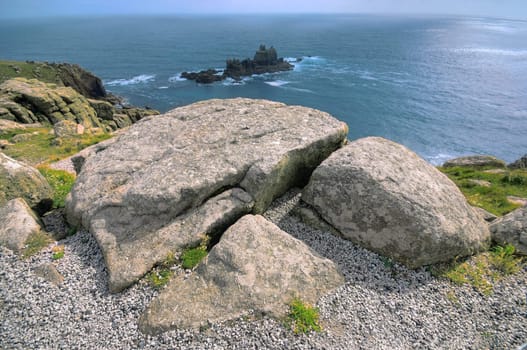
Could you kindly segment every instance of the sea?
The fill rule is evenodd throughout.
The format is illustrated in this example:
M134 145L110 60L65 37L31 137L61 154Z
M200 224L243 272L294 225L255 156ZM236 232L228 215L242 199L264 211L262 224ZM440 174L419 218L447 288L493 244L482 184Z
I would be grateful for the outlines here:
M348 123L350 140L368 136L381 136L405 145L436 166L449 158L473 154L490 154L510 162L527 153L527 21L489 18L444 16L403 16L335 14L331 15L231 15L44 18L34 19L2 20L0 24L0 59L78 63L102 79L108 91L124 97L129 103L165 111L204 99L241 97L260 98L321 109ZM276 47L279 56L291 61L301 58L292 71L248 77L239 82L228 80L208 85L200 85L180 77L181 72L212 68L223 69L227 58L251 58L260 44Z

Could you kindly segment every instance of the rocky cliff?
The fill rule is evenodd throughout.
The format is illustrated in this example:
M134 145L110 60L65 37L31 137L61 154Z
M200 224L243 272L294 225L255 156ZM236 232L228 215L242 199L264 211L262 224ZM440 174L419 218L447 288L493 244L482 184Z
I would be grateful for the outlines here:
M64 63L14 62L0 61L0 118L21 123L38 123L53 124L65 120L73 121L88 129L93 128L102 128L109 131L128 126L145 116L159 114L159 112L153 110L122 106L119 98L106 92L102 82L99 78L77 65Z

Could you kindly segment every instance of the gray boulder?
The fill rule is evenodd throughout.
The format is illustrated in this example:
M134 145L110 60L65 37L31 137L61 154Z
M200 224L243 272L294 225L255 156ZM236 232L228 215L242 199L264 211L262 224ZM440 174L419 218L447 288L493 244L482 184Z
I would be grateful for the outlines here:
M66 209L69 222L75 226L81 225L90 229L101 245L109 271L111 291L117 291L132 283L144 269L140 268L132 275L125 278L121 269L112 266L126 265L131 257L121 252L112 253L115 247L126 246L131 255L144 257L157 255L142 266L149 266L163 258L155 253L163 241L178 242L165 245L176 252L181 245L190 245L196 242L177 239L181 232L177 230L164 233L163 239L154 246L152 238L166 227L176 225L188 215L200 216L200 207L228 189L246 192L255 203L249 210L258 213L264 211L273 199L282 194L294 185L305 184L312 170L344 142L348 127L326 113L308 108L261 100L233 99L204 101L173 110L161 116L147 117L135 124L104 149L87 159L67 200ZM234 221L244 214L248 201L234 199L233 209L226 210L238 213L227 221ZM201 224L194 228L184 225L190 237L207 232Z
M33 234L40 232L42 226L40 220L22 198L18 198L8 201L7 203L0 207L0 245L3 245L12 250L19 253L23 250L26 240Z
M443 167L453 167L457 166L474 167L487 167L485 166L491 167L502 168L506 167L506 163L504 161L497 158L493 156L485 155L474 155L472 156L466 156L453 159L449 160L443 164Z
M51 188L45 178L35 168L15 160L0 152L0 205L1 205L12 199L21 197L27 202L30 207L37 208L43 202L50 201L53 195Z
M512 163L508 165L509 168L514 169L526 169L527 167L527 154L524 155L524 156Z
M77 135L83 134L84 132L84 128L81 124L77 124L75 121L67 120L61 120L63 121L59 121L53 125L53 128L55 137L71 137Z
M59 273L54 264L50 263L46 263L38 266L33 269L33 273L37 276L42 278L56 286L58 286L63 283L64 277Z
M527 207L517 209L510 213L494 221L490 226L490 230L493 240L499 244L504 245L509 243L515 246L516 252L523 255L527 255Z
M323 218L341 232L344 237L379 254L390 257L412 268L449 260L455 257L469 255L486 248L490 237L487 225L468 203L453 182L431 165L403 146L388 140L376 137L369 137L352 142L334 153L315 170L309 184L304 190L302 199L314 207Z
M296 297L313 304L324 294L344 283L344 279L331 261L315 255L308 246L284 232L261 216L246 215L224 233L220 241L200 264L194 274L188 278L181 276L171 281L158 297L154 299L139 321L142 332L154 333L173 328L198 328L210 322L214 323L237 318L252 311L278 317L284 316L288 310L286 305Z

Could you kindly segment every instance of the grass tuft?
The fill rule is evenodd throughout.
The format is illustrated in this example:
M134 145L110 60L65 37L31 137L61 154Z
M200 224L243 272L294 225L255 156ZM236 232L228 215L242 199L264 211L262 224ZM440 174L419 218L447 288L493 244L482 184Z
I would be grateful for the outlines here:
M52 259L54 260L58 260L63 258L65 254L64 245L57 245L52 248Z
M319 323L319 312L317 308L315 308L308 304L303 302L300 298L296 298L291 301L290 306L290 310L286 320L286 324L297 334L302 333L306 334L312 331L320 332L322 329Z
M170 252L165 259L160 265L156 267L147 275L147 279L149 283L152 287L156 289L160 289L168 283L173 276L173 272L171 268L177 261L175 257L174 253Z
M39 171L46 179L52 188L53 190L53 208L61 208L65 206L65 201L66 197L70 191L75 181L75 176L67 171L53 169L46 165L42 165L37 167Z
M25 242L25 246L22 252L22 257L27 258L37 253L54 241L52 239L48 234L40 231L39 232L31 234Z
M471 286L483 295L487 296L492 294L494 284L506 276L514 274L520 271L523 265L523 259L519 257L514 256L514 246L510 245L504 246L496 246L490 251L469 258L462 262L455 262L437 265L430 270L434 276L446 278L455 284L460 285L466 284Z

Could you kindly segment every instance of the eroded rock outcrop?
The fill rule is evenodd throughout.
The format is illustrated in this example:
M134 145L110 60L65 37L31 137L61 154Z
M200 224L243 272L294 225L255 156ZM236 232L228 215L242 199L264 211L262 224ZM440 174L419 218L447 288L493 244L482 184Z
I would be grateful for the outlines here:
M304 190L302 199L313 206L322 217L340 231L344 237L362 246L401 262L412 268L449 260L455 257L469 255L486 248L490 237L487 225L468 203L455 184L431 165L406 148L389 140L376 137L369 137L352 142L334 153L315 170L309 184Z
M527 154L525 154L525 155L518 159L512 163L508 165L509 168L514 169L527 169Z
M344 283L344 279L330 260L322 258L313 253L304 243L294 238L261 216L246 215L229 228L190 278L186 279L182 276L173 280L151 304L141 318L139 327L145 332L154 333L172 328L197 328L210 322L214 323L236 318L253 311L279 317L283 317L287 311L287 304L296 297L313 304L324 294Z
M22 198L15 198L0 206L0 244L18 253L20 253L24 247L26 240L33 234L35 234L41 231L42 224L37 215L36 215Z
M15 198L22 198L27 202L30 207L35 208L46 206L44 202L49 202L53 196L51 188L45 178L35 168L15 160L0 152L0 206L8 201Z
M507 244L511 244L515 246L516 252L523 255L527 255L527 207L517 209L510 213L492 222L490 229L493 240L499 244L503 245Z
M210 100L175 109L163 115L144 119L133 126L105 149L87 159L67 201L67 215L71 224L87 227L96 237L103 251L108 268L110 289L118 291L133 283L171 251L179 251L182 247L197 244L199 236L223 229L247 212L261 213L277 197L293 186L305 184L313 169L344 142L347 132L347 126L326 113L308 108L261 100L233 99L229 100Z
M105 129L109 131L128 126L146 116L159 114L154 110L123 107L116 108L106 101L89 100L72 88L42 82L35 79L15 78L3 82L0 86L0 118L23 123L44 123L55 124L62 121L70 121L81 125L87 130L94 128Z

